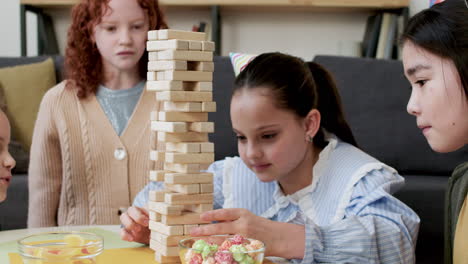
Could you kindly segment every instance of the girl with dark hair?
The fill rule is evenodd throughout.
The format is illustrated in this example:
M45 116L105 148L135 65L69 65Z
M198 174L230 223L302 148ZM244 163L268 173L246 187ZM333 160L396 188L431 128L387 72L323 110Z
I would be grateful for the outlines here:
M162 164L155 165L148 160L150 134L148 113L155 110L154 95L145 90L147 54L145 50L148 30L167 27L156 0L83 0L72 9L72 22L69 29L65 61L66 80L48 91L42 100L33 135L29 172L29 206L28 227L64 225L119 224L119 208L130 206L133 199L141 188L147 183L147 174L150 169L162 169Z
M237 78L230 106L231 121L238 140L239 157L229 158L213 163L209 169L214 175L214 208L223 208L201 214L202 220L219 222L191 229L191 235L197 236L217 234L239 234L264 241L267 245L267 255L291 259L295 262L310 263L414 263L414 249L420 220L412 210L390 194L404 184L404 179L393 169L371 157L358 149L350 128L345 119L337 89L330 74L322 67L312 62L305 63L299 58L279 53L265 53L252 60ZM136 198L136 204L144 204L143 193ZM157 187L148 185L147 189Z
M445 153L457 150L468 144L468 7L464 0L447 0L420 12L410 19L402 35L403 55L403 63L406 76L412 85L412 94L407 106L408 113L416 117L418 126L433 150L437 152ZM468 161L456 168L449 182L446 197L445 247L445 263L468 263Z

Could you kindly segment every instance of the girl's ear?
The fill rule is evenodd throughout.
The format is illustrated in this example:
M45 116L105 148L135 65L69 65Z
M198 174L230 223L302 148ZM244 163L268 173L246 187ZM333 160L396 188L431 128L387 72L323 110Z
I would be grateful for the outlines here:
M307 115L305 118L305 123L304 121L305 127L306 136L305 140L310 142L312 138L314 138L320 128L321 121L321 117L320 112L316 109L312 109Z

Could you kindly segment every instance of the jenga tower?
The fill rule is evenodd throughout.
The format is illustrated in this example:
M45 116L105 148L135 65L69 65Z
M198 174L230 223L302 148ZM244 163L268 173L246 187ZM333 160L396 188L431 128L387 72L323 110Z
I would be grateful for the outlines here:
M151 151L150 156L151 160L164 162L164 171L150 171L150 181L164 181L165 190L150 192L149 203L151 237L150 246L155 252L155 260L160 263L180 263L178 241L189 235L190 228L205 223L200 220L200 213L213 209L213 175L209 173L202 173L214 160L214 144L208 141L208 133L214 132L214 122L208 122L208 112L216 112L216 104L212 100L212 80L214 68L213 58L214 42L205 41L205 33L180 31L176 30L157 30L148 32L147 50L149 54L147 90L156 91L156 98L159 102L160 110L151 114L151 127L152 133L157 133L159 149Z

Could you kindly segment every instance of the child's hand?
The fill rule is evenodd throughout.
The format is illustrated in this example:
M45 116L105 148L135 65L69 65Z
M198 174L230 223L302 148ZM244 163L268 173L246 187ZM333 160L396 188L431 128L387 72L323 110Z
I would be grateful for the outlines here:
M246 237L260 240L267 244L265 254L268 256L272 255L289 258L303 258L305 243L305 230L303 226L292 224L276 222L270 220L256 215L245 209L232 208L228 209L223 209L215 210L203 213L200 218L206 221L217 221L221 223L205 225L191 229L191 236L215 235L224 234L239 234Z
M149 222L149 218L148 213L146 209L132 206L124 213L120 217L121 222L122 224L122 228L120 234L122 239L127 241L136 242L147 244L149 244L150 231L148 227Z

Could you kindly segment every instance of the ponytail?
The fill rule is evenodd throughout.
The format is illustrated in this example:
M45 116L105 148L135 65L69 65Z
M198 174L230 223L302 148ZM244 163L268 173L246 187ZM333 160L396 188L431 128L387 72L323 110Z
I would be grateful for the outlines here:
M321 127L334 134L342 140L357 147L357 144L350 127L345 118L341 100L336 84L332 76L324 67L314 62L307 62L306 65L312 74L318 94L318 103L317 108L321 115ZM323 130L319 130L314 140L316 141L317 145L322 147L326 145Z
M351 130L344 117L341 101L339 94L334 81L329 72L319 65L315 63L311 62L305 64L302 59L292 56L276 52L277 53L265 53L258 56L253 59L238 76L235 81L233 94L242 89L268 88L271 92L277 107L291 111L301 118L305 118L312 109L318 109L322 116L321 127L330 132L335 134L342 140L357 147L357 145ZM314 139L314 143L319 147L325 147L327 143L322 129L320 129Z

